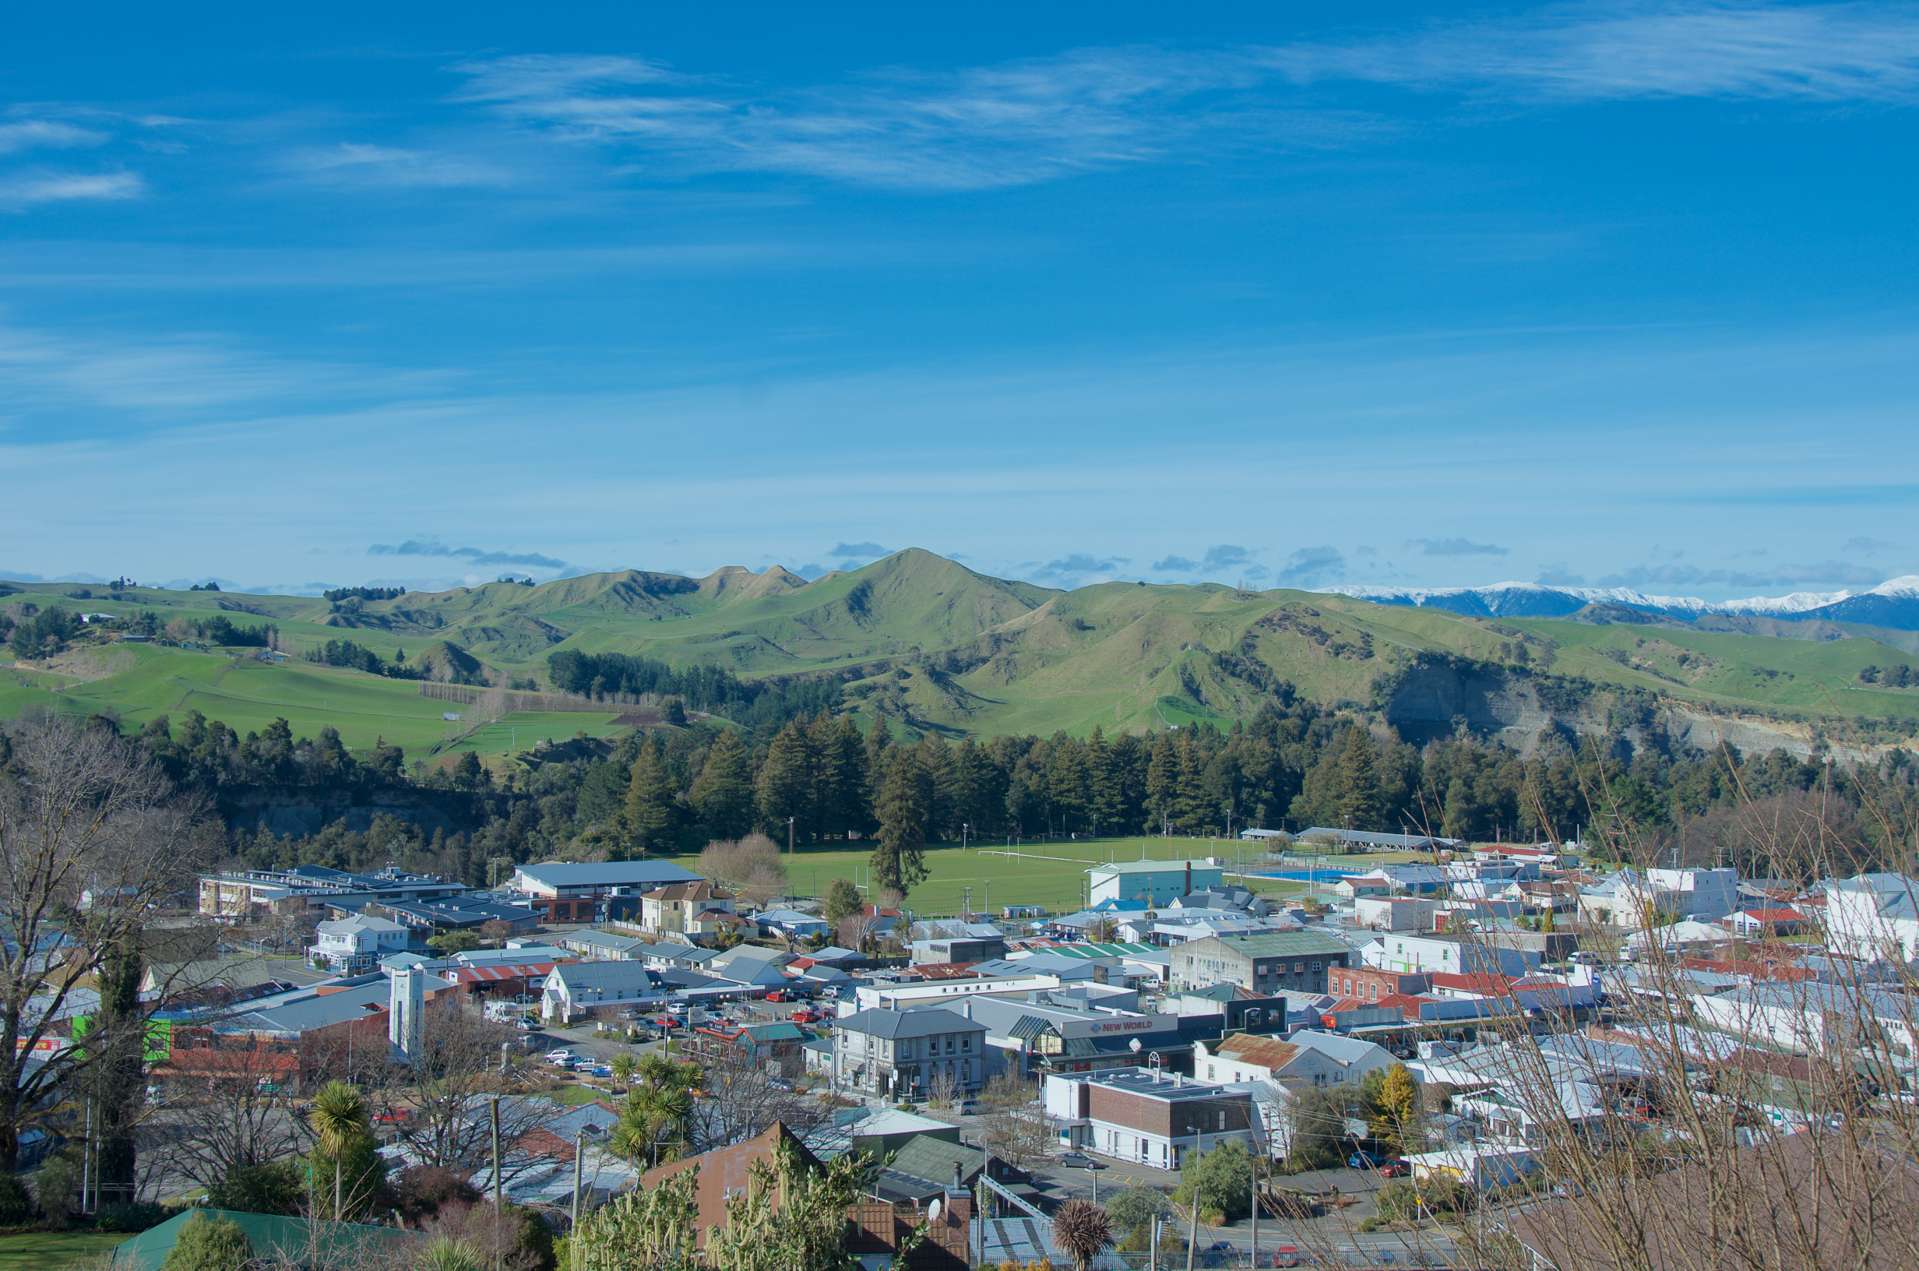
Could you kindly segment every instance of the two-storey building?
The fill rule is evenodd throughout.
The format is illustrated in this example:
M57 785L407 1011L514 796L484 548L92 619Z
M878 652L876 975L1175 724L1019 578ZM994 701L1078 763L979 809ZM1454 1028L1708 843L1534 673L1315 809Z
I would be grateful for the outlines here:
M944 1008L933 1007L911 1010L869 1008L835 1020L834 1083L841 1088L889 1098L922 1098L945 1084L960 1095L978 1091L983 1083L985 1026Z
M1317 932L1289 931L1207 938L1180 944L1170 951L1172 984L1177 988L1203 988L1218 984L1232 984L1256 994L1269 995L1287 990L1304 993L1322 992L1328 967L1344 967L1354 961L1352 948L1340 940Z

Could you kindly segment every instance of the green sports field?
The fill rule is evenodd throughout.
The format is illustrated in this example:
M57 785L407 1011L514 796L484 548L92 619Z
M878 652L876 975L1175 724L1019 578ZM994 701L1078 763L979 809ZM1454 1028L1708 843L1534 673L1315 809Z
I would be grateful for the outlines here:
M1054 912L1068 912L1082 906L1088 867L1112 861L1203 859L1217 856L1231 873L1241 864L1257 868L1257 854L1235 839L1125 837L1092 840L1016 843L990 842L962 849L957 845L933 845L924 850L930 877L910 892L906 905L920 915L951 915L961 911L969 887L975 912L995 911L1008 904L1039 904ZM798 896L822 896L834 878L845 878L864 888L869 879L870 845L801 847L788 862L791 890ZM1285 880L1246 880L1265 895L1300 894L1302 885ZM1340 865L1366 867L1385 861L1406 859L1405 854L1339 857Z

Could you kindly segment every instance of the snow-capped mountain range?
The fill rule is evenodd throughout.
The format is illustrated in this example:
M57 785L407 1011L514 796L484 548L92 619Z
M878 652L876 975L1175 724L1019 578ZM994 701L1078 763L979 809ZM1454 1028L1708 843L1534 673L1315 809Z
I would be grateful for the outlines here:
M1520 582L1504 582L1478 587L1444 588L1401 588L1354 585L1329 586L1325 591L1381 604L1434 608L1476 617L1556 617L1569 615L1593 605L1616 606L1670 618L1693 619L1711 615L1730 615L1793 620L1827 620L1919 631L1919 574L1897 577L1865 591L1806 592L1723 601L1649 594L1627 588L1562 587Z

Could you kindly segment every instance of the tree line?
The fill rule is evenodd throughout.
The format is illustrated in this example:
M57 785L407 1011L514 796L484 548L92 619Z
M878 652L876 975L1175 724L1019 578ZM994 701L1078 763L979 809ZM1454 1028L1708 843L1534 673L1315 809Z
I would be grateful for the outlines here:
M745 681L722 668L711 666L677 668L658 660L623 653L587 653L563 649L548 656L548 677L557 690L598 698L651 695L679 697L687 709L724 716L749 728L781 723L789 719L835 709L839 702L839 685L823 676Z

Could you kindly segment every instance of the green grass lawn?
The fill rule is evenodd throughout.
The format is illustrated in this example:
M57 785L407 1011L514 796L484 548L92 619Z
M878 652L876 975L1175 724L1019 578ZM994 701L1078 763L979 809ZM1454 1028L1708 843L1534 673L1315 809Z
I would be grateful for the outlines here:
M1008 844L1000 840L976 846L934 845L924 851L929 878L911 891L906 904L918 914L943 915L960 913L968 887L975 912L995 911L1008 904L1040 904L1055 912L1070 912L1082 905L1089 866L1113 861L1164 860L1219 858L1231 874L1240 863L1256 869L1260 855L1236 839L1139 837ZM801 847L788 865L792 892L804 896L823 896L832 879L846 878L863 887L869 879L870 845ZM1302 885L1286 880L1260 880L1254 887L1263 894L1279 896L1302 893ZM1384 861L1406 859L1405 854L1341 857L1337 864L1365 868Z
M87 1258L110 1250L130 1237L121 1233L70 1232L32 1232L18 1234L0 1235L0 1271L49 1271L74 1265Z
M0 667L0 718L35 706L75 714L111 711L132 729L163 713L176 723L193 709L242 733L261 731L276 718L286 718L295 735L311 737L328 725L338 729L347 747L362 751L382 739L402 746L410 758L423 758L440 751L473 750L483 755L505 754L512 745L524 751L541 739L563 740L579 732L602 736L617 731L617 712L517 712L462 737L463 723L445 721L442 714L462 707L422 696L419 684L293 660L273 665L247 655L196 651L157 646L122 645L87 653L83 674L65 676L10 666Z

